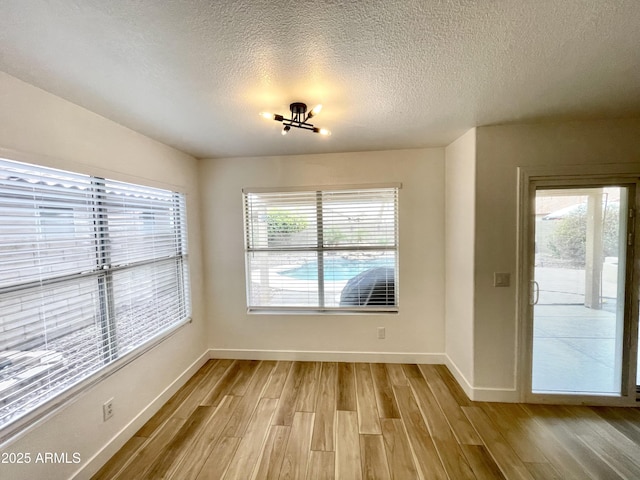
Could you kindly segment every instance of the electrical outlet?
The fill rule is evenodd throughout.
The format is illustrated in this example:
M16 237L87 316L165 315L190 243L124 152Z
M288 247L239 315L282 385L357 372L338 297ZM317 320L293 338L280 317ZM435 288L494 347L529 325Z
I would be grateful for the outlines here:
M378 327L377 330L378 339L385 339L386 335L385 327Z
M112 398L108 400L103 404L103 421L106 421L112 417L114 412L113 409L113 398Z

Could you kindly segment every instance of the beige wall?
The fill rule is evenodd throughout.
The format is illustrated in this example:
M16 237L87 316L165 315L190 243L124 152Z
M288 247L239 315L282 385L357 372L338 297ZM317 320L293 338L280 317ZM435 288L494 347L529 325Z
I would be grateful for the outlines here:
M545 167L573 166L570 170L576 174L585 173L590 165L607 164L627 164L636 171L640 163L640 119L629 120L591 121L483 127L477 128L476 153L476 199L475 238L474 387L490 395L492 391L508 393L516 390L517 334L516 276L517 270L517 225L518 199L517 185L518 167ZM512 272L512 283L510 288L496 288L492 286L493 272Z
M114 179L174 189L187 193L191 282L194 321L158 346L83 394L12 443L2 448L2 452L30 452L34 457L37 453L52 452L80 453L81 464L55 465L40 464L20 465L1 465L0 476L7 479L68 478L79 469L85 468L79 478L86 478L120 447L122 443L144 422L193 371L193 366L206 350L203 321L202 280L197 173L197 161L191 157L145 137L86 110L0 72L0 156L90 174L104 175ZM114 399L114 417L107 422L102 422L102 403L110 398Z
M446 329L446 351L452 371L467 390L474 383L474 276L475 206L476 180L475 173L476 151L476 130L472 129L447 147L445 151L446 158L445 177L445 240L446 300L445 307Z
M444 347L444 149L430 149L252 158L209 159L200 161L202 200L206 290L210 346L218 356L265 358L297 358L442 362ZM281 187L315 185L369 184L401 181L399 201L400 249L399 295L400 313L396 315L263 315L246 314L245 270L243 236L242 187ZM380 326L386 327L386 340L378 340L375 329Z

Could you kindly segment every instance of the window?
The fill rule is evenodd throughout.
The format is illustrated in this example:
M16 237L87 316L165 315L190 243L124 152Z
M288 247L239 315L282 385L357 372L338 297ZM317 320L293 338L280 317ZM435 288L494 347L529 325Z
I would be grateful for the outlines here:
M188 319L190 312L186 256L187 252L184 194L30 165L0 159L0 429L13 424L3 435L43 413L50 398L73 394L72 389L99 372L107 374L106 368L129 353L139 352L142 345L148 345Z
M268 191L249 189L244 190L245 224L245 246L247 278L247 299L249 311L287 310L330 311L397 311L398 263L398 239L397 218L398 186L379 188L356 188Z

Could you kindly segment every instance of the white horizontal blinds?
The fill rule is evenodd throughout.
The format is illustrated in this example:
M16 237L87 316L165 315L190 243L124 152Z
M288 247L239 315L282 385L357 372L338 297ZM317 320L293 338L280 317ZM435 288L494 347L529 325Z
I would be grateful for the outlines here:
M0 266L0 286L22 285L95 268L94 209L92 179L86 176L36 167L0 160Z
M178 203L173 192L112 181L105 181L106 192L103 204L108 220L110 259L112 266L125 265L148 260L174 256L184 253L178 251L181 245L176 236L183 230L184 225L179 225L175 222L180 221L179 209L184 206Z
M97 279L90 274L96 269L96 246L94 228L94 187L92 179L87 176L0 160L0 426L43 402L48 397L73 382L94 372L102 365L99 320L99 297ZM67 343L70 337L74 337L73 348ZM73 357L65 353L73 349Z
M184 286L185 281L183 256L186 252L186 235L184 198L169 191L112 181L105 181L105 194L103 202L108 224L108 259L112 273L109 279L113 287L113 316L114 334L111 339L120 355L138 346L147 339L171 327L176 319L184 319L189 315Z
M317 247L317 229L316 225L317 215L316 192L289 192L287 193L250 193L246 195L246 213L245 217L249 234L247 238L249 248L253 249Z
M111 362L186 319L190 315L186 265L186 236L184 196L170 192L14 162L0 159L0 428L28 414L48 400L102 369Z
M354 188L342 190L325 190L254 193L245 193L246 256L248 283L248 308L274 307L361 309L368 309L374 306L395 307L395 280L397 269L397 188ZM352 280L360 274L368 276L361 280ZM345 289L352 293L346 296Z
M0 427L41 405L50 398L98 371L104 364L103 359L100 304L96 277L89 277L54 285L34 287L1 295L0 305L2 330L0 337Z
M372 189L365 190L327 191L322 193L324 240L325 247L352 247L356 248L365 247L381 247L395 249L397 244L397 189Z
M119 271L113 273L113 288L117 350L120 355L138 346L151 336L155 335L169 328L175 323L175 319L185 319L189 314L182 289L181 281L182 275L176 270L182 267L173 259L169 259Z

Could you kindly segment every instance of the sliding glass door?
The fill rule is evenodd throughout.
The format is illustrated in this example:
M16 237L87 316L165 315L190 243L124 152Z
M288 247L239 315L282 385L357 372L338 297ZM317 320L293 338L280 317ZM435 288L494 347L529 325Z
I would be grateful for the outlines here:
M629 341L630 335L637 334L637 308L632 308L631 298L637 300L628 266L634 240L632 233L633 220L631 206L635 201L635 185L604 184L594 186L559 187L535 184L535 210L532 278L530 284L530 302L532 306L531 393L541 395L620 396L629 394L629 374L636 371L636 355ZM640 385L640 368L636 382Z

